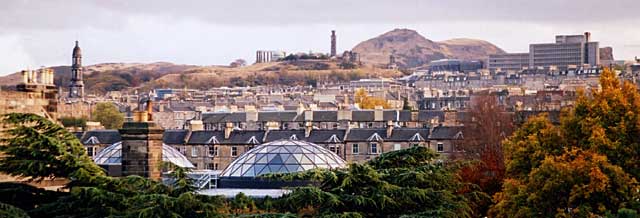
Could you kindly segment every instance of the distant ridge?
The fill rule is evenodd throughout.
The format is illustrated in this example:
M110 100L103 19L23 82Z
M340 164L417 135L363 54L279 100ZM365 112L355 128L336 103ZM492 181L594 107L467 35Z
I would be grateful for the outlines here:
M490 54L501 54L506 52L489 42L481 40L461 38L448 40L440 42L435 42L424 37L414 30L408 29L395 29L376 37L362 42L355 46L352 50L360 54L361 61L370 64L381 65L385 65L389 63L389 56L393 54L396 58L397 64L402 67L411 68L423 66L431 61L445 58L468 59L477 59L486 60Z

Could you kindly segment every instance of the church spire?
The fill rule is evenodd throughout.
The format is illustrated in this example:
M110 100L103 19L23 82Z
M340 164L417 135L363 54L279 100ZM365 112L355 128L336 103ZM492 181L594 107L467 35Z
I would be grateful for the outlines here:
M72 53L71 78L71 82L69 86L69 98L75 99L76 98L84 98L84 85L83 80L82 59L81 50L79 46L79 43L76 39L75 46Z

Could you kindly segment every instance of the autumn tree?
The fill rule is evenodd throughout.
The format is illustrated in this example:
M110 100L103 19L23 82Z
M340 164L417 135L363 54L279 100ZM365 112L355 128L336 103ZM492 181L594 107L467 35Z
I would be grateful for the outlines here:
M604 216L618 213L621 218L627 209L640 210L638 184L640 153L640 96L637 89L629 82L621 83L612 71L605 69L600 78L601 89L592 91L590 96L581 92L574 108L562 114L560 126L555 126L543 115L530 119L510 137L504 142L506 177L501 192L494 195L495 205L490 212L493 217L585 217Z
M114 104L106 102L103 102L96 104L95 108L92 113L93 122L94 121L100 122L106 129L116 129L121 128L124 121L124 116Z
M367 91L366 90L361 88L356 91L354 95L355 101L362 109L374 109L379 106L380 107L382 107L386 109L391 108L391 107L385 99L368 95Z
M466 151L456 158L474 161L470 165L462 169L461 174L464 180L479 185L487 194L493 194L499 191L501 187L505 169L502 142L507 136L511 135L513 128L513 124L512 115L499 105L496 96L489 93L479 93L473 97L470 109L463 120L464 126L463 130L464 134L464 139L459 145L461 150Z

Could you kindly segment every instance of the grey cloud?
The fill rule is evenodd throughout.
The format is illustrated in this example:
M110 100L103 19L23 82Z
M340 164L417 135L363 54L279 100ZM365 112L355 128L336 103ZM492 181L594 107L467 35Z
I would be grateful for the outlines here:
M560 23L611 22L626 20L640 20L640 16L637 12L640 7L636 0L617 0L613 1L587 0L454 0L447 1L443 0L227 0L223 1L187 0L180 1L165 0L134 1L130 0L5 0L0 11L0 27L21 29L28 28L80 28L88 26L107 28L116 28L126 21L125 16L140 15L174 18L192 18L215 24L244 25L343 24L372 23L419 23L445 21L486 20L503 20L520 22L539 23L551 22Z

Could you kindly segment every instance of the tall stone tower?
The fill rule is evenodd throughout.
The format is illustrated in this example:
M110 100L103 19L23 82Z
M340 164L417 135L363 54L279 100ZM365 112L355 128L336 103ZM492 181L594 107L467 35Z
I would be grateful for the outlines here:
M336 39L335 30L332 30L331 41L331 52L330 57L335 57L337 53L336 52Z
M119 130L122 138L122 176L135 175L150 178L154 180L160 180L162 176L162 153L163 141L162 141L164 130L151 119L151 112L152 104L150 98L147 102L147 111L135 111L135 121L131 122L125 122L122 129Z
M69 86L69 93L68 98L83 98L84 96L83 70L82 69L82 59L81 50L79 46L78 42L76 40L72 55L71 78L71 82Z

